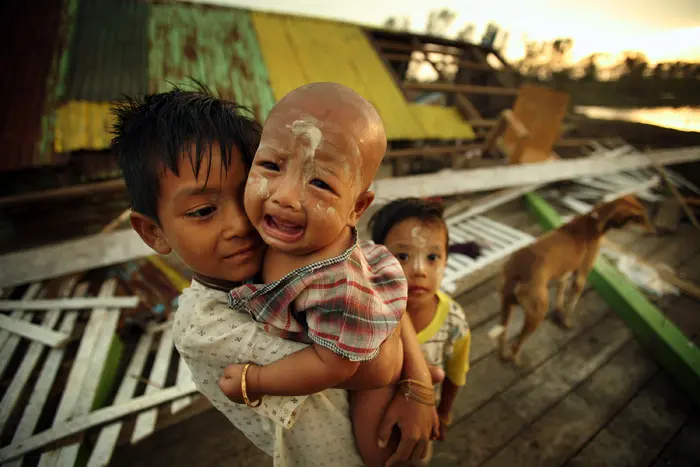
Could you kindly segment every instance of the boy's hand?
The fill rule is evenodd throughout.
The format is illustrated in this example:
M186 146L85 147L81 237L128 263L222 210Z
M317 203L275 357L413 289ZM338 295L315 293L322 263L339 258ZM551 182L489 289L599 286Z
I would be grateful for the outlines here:
M224 370L224 374L220 378L218 383L221 390L232 402L243 405L244 401L241 388L241 378L244 365L238 364L228 365Z
M439 426L438 429L438 433L436 439L443 442L446 438L446 433L450 424L451 418L449 414L443 414L436 411L436 415L438 418L438 422Z
M401 462L409 461L418 462L423 458L430 440L433 436L437 419L435 408L406 398L402 395L397 394L389 405L378 428L379 447L385 447L394 427L398 427L401 433L400 441L397 450L387 461L386 466L401 465Z
M224 373L220 378L218 383L221 390L232 402L239 404L245 404L242 392L241 380L244 364L233 364L228 366L224 369ZM251 365L248 370L246 377L247 387L247 393L249 400L253 403L259 399L260 395L254 392L251 383L254 379L255 374L258 369L255 365Z

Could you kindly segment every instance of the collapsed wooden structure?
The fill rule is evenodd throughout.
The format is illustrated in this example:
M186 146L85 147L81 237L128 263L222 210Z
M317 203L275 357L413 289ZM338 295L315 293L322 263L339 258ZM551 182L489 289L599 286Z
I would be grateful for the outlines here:
M272 14L164 3L118 14L138 16L141 25L174 23L172 37L161 27L149 52L157 66L147 90L162 90L170 69L159 52L186 46L175 41L194 26L203 29L196 45L202 62L209 63L209 42L235 30L251 57L236 49L230 59L256 63L242 75L248 80L225 88L236 98L243 96L261 119L284 93L304 82L324 79L341 82L358 90L375 104L388 124L390 146L385 157L395 177L376 180L377 204L402 196L445 197L451 202L447 210L450 242L477 241L484 251L478 259L456 254L449 257L443 289L456 296L491 279L511 253L535 240L534 233L515 228L490 216L491 210L525 195L550 228L559 221L533 192L553 183L575 183L560 200L571 208L623 193L635 193L650 203L662 200L651 189L659 183L652 168L700 160L700 147L642 153L618 140L565 137L572 124L566 111L568 100L559 93L522 86L522 79L495 49L441 38L372 29L337 22ZM1 463L16 466L38 459L41 465L74 465L80 459L92 466L107 465L117 446L141 442L158 429L174 424L208 408L207 402L197 396L187 369L174 348L168 321L178 292L187 285L187 274L173 261L155 258L136 234L127 229L0 255L0 305L11 313L0 316L0 376L5 384L0 401ZM657 312L608 265L602 264L594 281L646 343L660 349L661 362L689 392L697 382L700 362L695 344ZM100 92L82 96L78 76L67 77L75 94L56 108L56 147L67 152L93 150L96 156L106 156L108 105ZM71 201L88 193L113 193L123 190L123 181L114 180L0 198L0 207L17 209L51 200ZM408 70L416 62L432 66L439 79L431 84L413 81ZM79 2L78 35L84 38L95 32L94 27L80 22L95 5ZM310 45L327 42L323 67L309 59ZM533 96L540 101L540 123L522 103ZM347 70L348 56L362 62L364 74L358 77ZM73 60L88 65L95 51L82 48ZM669 174L673 182L688 193L689 187L680 176ZM138 307L122 299L137 295ZM489 194L476 198L464 196L483 191ZM195 64L185 55L183 69ZM560 158L560 148L575 158ZM289 48L298 47L292 62Z

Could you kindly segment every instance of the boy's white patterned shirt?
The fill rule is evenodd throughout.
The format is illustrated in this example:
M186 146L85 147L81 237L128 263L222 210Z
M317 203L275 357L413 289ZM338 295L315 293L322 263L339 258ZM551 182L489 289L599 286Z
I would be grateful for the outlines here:
M249 314L228 308L227 293L206 287L194 280L190 287L183 291L173 323L173 337L176 347L189 367L197 389L253 443L273 458L275 466L361 466L362 462L355 446L352 430L347 392L343 390L331 389L310 396L290 397L265 397L261 406L255 409L231 402L218 388L218 381L226 365L238 363L268 364L304 348L308 345L290 341L268 334Z

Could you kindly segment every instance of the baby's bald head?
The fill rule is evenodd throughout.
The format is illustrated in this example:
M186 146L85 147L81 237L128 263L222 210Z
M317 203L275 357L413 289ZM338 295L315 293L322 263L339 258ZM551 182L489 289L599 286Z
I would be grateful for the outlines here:
M269 114L264 130L270 126L281 125L289 125L290 121L296 122L306 122L319 130L324 142L333 145L338 153L346 156L345 163L354 168L361 193L368 189L385 154L387 143L383 123L376 109L366 100L356 92L340 84L327 82L318 82L299 87L286 95L278 102Z

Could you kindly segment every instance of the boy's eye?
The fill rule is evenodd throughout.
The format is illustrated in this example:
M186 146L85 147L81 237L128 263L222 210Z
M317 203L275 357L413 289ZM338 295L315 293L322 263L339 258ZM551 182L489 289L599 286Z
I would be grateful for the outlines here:
M275 163L267 161L264 161L259 163L260 166L268 170L275 171L279 171L279 166Z
M216 211L216 207L212 206L205 206L192 211L186 213L186 216L196 218L201 218L208 217Z
M408 259L408 254L406 253L399 253L395 255L398 260L400 261L404 261Z
M433 261L437 261L439 259L439 255L435 254L436 253L432 253L428 255L428 260L432 262Z
M310 184L320 189L333 192L332 191L331 187L326 183L323 181L319 179L314 179L310 181Z

